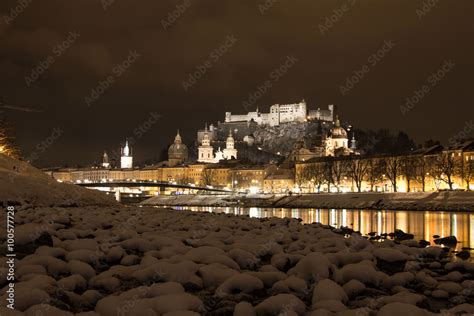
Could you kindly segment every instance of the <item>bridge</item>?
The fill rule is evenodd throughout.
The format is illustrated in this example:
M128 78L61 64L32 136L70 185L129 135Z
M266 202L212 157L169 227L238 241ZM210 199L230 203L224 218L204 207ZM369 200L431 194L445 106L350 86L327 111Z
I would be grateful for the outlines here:
M173 188L193 190L201 191L218 192L222 193L239 192L235 190L227 189L215 188L211 186L197 186L189 184L181 184L166 182L144 181L105 181L103 182L93 182L75 183L77 185L89 188L134 188L138 187L155 188Z

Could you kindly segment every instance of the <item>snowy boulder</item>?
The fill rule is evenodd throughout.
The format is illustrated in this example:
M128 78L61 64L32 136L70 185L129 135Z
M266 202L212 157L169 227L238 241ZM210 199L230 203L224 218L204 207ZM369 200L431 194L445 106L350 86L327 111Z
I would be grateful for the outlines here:
M132 266L138 264L140 261L140 257L139 257L136 255L127 255L122 258L120 262L120 265L127 266Z
M205 247L194 248L187 252L185 256L188 259L197 263L203 263L208 264L215 263L219 263L229 267L230 268L236 270L240 270L239 265L233 260L222 250L218 248L214 247L204 246Z
M0 315L17 316L22 316L26 315L22 312L17 310L13 310L9 308L1 306L0 307Z
M320 301L327 300L336 300L345 303L348 301L348 297L343 288L333 281L329 279L325 279L318 282L315 287L313 292L312 301L313 305Z
M92 239L88 239L86 238L84 239L67 240L63 242L64 246L67 251L84 250L90 250L95 251L99 250L99 246L96 240Z
M48 231L48 226L46 225L36 224L30 223L23 225L17 226L15 232L15 250L18 258L22 258L27 255L35 253L38 248L42 246L53 246L53 240L51 236Z
M185 290L181 284L174 282L167 282L165 283L156 283L149 287L147 295L147 297L155 297L159 296L177 294L181 294L185 292Z
M446 291L447 292L450 294L456 294L462 291L463 289L463 288L459 283L447 281L448 282L440 282L437 287L437 289Z
M178 311L189 311L200 312L204 311L204 305L200 299L195 296L185 293L177 294L165 295L157 297L152 299L153 309L158 315L171 312Z
M216 288L224 282L225 280L234 275L239 274L239 272L235 270L231 269L226 266L219 264L212 264L208 265L204 265L200 267L198 271L198 275L202 277L203 286L206 288Z
M121 283L119 279L115 277L109 277L105 278L93 279L89 282L91 288L104 290L107 292L112 292L118 289L119 288Z
M355 297L366 289L366 286L361 282L357 280L352 280L343 285L343 289L349 298L353 298Z
M246 302L241 302L235 305L233 316L256 316L256 312L254 308L250 303Z
M83 262L92 265L97 265L99 261L103 259L104 257L103 253L99 251L96 251L84 249L82 250L77 250L71 251L66 254L65 259L67 261L75 260Z
M40 246L40 247L36 249L35 254L46 256L49 256L57 258L64 258L66 254L66 252L63 248L46 246Z
M406 263L409 258L406 254L400 251L393 248L379 248L374 250L373 254L377 260L377 267L382 271L387 272L391 274L403 271Z
M191 311L172 311L174 312L169 312L162 315L164 316L200 316L201 314Z
M455 315L473 315L474 313L474 305L470 304L461 304L448 310L448 313Z
M17 265L18 269L25 265L41 265L47 269L49 275L55 277L69 272L69 269L67 263L61 260L54 257L48 256L39 255L33 254L35 255L30 255L22 259Z
M120 246L115 246L108 250L108 251L105 256L107 262L111 263L115 263L120 262L120 261L126 254L125 250Z
M248 274L239 274L230 277L226 280L217 288L215 293L219 296L223 296L240 293L252 293L253 291L260 290L264 288L263 282L259 279L255 277Z
M257 258L251 253L245 250L241 249L234 248L228 252L229 257L235 261L240 267L242 269L254 269L254 267L258 264L260 260Z
M25 311L32 306L40 304L48 304L50 301L50 296L43 290L35 288L22 287L20 291L17 287L15 294L15 309L21 311ZM6 302L6 293L1 298L2 302Z
M400 272L382 280L382 286L388 289L389 289L395 286L405 286L415 280L415 276L410 272Z
M15 274L16 278L21 280L23 276L25 276L29 274L40 274L47 275L47 272L45 267L41 265L23 265L15 271Z
M347 307L341 302L337 300L324 300L316 302L313 306L314 310L323 309L334 313L341 312L347 310Z
M294 275L300 278L310 282L328 278L330 273L331 265L330 261L321 253L311 253L306 256L299 261L296 266L288 271L288 275Z
M149 241L143 238L132 238L121 242L121 244L120 244L123 249L129 253L141 252L142 253L146 252L153 249L153 244Z
M340 284L344 284L352 280L357 280L364 284L371 284L375 286L378 286L383 278L388 277L381 272L375 270L371 262L364 261L356 264L349 264L340 269L336 273L336 282Z
M293 276L291 276L283 280L276 282L273 286L269 291L269 293L274 295L277 294L294 292L300 294L304 294L307 290L307 283L303 279Z
M447 247L454 248L456 247L457 243L458 242L456 237L454 236L450 236L446 237L437 239L434 240L434 243L438 245L443 245Z
M95 290L88 290L83 293L82 294L80 298L80 305L87 309L93 309L99 300L102 299L104 295L99 292Z
M171 281L181 283L182 285L193 284L198 287L202 287L202 280L195 274L198 270L199 266L195 263L191 261L182 261L175 264L161 261L158 263L148 267L137 270L132 273L132 277L143 283L154 281Z
M449 297L449 293L443 290L433 290L431 294L432 297L438 299L448 299Z
M280 272L256 272L250 271L252 272L246 272L250 275L254 276L258 278L264 283L265 287L269 288L273 286L273 284L279 281L283 280L287 278L287 274Z
M87 282L84 278L84 277L78 274L74 274L70 276L65 278L60 279L57 283L60 288L66 291L76 291L81 292L87 288Z
M396 302L394 303L390 303L381 308L378 313L377 316L389 316L400 315L421 316L431 316L431 313L427 311L417 307L411 304Z
M75 260L71 260L68 264L69 269L71 274L76 274L81 275L84 279L88 280L95 276L96 274L95 270L88 264L80 261Z
M326 255L326 256L330 262L338 267L341 267L347 265L347 264L358 263L365 260L371 260L373 259L373 255L369 252L365 251L352 253L353 252L342 251L341 252L335 253L330 253Z
M299 315L303 315L306 311L306 307L304 303L300 299L295 296L291 294L280 294L266 299L255 307L256 312L258 316L284 315L290 312L294 312Z
M31 307L25 312L25 316L40 316L44 315L53 316L72 316L74 315L70 312L65 311L58 308L54 306L48 305L44 303L42 304L35 305Z
M285 272L287 271L296 265L303 256L298 254L279 253L274 255L273 255L271 259L271 265L278 269L279 270Z
M385 296L378 299L378 302L383 305L389 304L392 303L402 303L416 305L421 302L426 298L422 295L413 293L405 292L400 292L396 294L391 296Z

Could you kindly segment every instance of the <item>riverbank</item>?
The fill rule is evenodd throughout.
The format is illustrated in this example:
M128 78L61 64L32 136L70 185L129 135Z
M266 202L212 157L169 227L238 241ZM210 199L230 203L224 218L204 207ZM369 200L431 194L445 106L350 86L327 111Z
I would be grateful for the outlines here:
M142 205L155 206L230 206L284 208L318 208L341 209L379 209L402 210L429 210L452 211L474 211L474 192L431 192L427 193L352 193L330 194L311 194L286 196L280 195L193 195L163 196L156 196L141 203Z
M262 218L163 209L118 206L114 207L86 207L18 209L15 214L15 311L0 306L0 315L128 316L143 315L223 315L248 316L286 315L303 316L330 315L431 315L437 313L457 315L474 313L474 263L461 260L452 261L452 252L439 246L428 247L402 233L393 240L377 242L366 239L348 229L335 229L319 224L304 225L296 219ZM8 266L0 268L1 300L5 302L9 286L7 282ZM0 233L0 245L7 242L6 236Z

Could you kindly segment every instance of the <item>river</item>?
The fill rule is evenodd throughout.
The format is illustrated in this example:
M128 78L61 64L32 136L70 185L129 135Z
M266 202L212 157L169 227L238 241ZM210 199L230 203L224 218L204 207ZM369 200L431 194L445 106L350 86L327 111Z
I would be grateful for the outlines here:
M346 226L361 232L364 236L373 231L379 235L385 233L390 233L395 231L395 229L400 229L407 233L413 234L416 240L428 240L433 246L434 242L433 234L441 237L454 236L458 239L457 251L463 248L474 248L474 212L468 212L414 211L405 211L353 210L319 209L295 209L273 208L259 208L253 207L249 208L229 207L172 207L179 210L185 209L195 211L220 212L237 215L247 215L251 217L262 218L268 217L291 218L298 218L307 224L317 222L335 227Z

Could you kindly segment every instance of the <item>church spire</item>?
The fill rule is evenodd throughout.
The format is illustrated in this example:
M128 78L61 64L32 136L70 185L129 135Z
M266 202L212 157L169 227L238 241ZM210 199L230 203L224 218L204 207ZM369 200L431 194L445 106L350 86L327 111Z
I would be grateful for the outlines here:
M336 119L335 124L336 127L340 127L340 122L339 117L340 116L336 115Z

